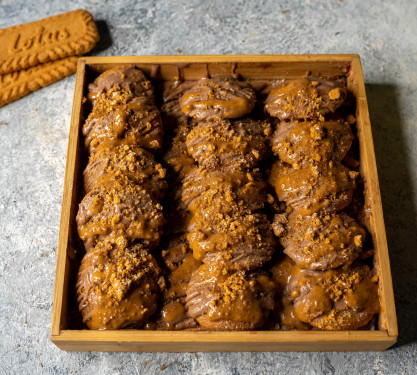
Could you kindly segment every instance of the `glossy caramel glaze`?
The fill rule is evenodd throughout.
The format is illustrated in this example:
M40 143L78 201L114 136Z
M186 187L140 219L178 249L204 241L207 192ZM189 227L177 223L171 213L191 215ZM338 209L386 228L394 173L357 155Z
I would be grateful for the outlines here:
M202 119L211 118L211 107L201 106L199 120L194 119L186 141L188 154L196 161L197 167L188 171L187 176L183 179L182 200L191 214L188 227L188 240L195 258L211 265L222 261L229 269L252 269L260 266L271 258L274 248L274 241L270 224L265 214L258 212L264 207L265 193L265 184L260 179L261 173L254 167L268 154L267 137L271 135L270 123L246 119L230 121L218 119L207 121ZM190 99L196 92L194 87L185 93L180 101L180 105ZM245 96L243 91L238 95Z
M188 152L196 161L201 168L205 168L211 170L219 170L219 168L224 170L250 168L254 167L268 154L267 138L272 132L270 124L268 122L247 119L231 121L225 120L220 120L204 122L199 122L188 134L186 143Z
M322 121L321 120L300 122L296 121L287 122L283 121L278 125L276 130L272 137L271 144L273 152L284 162L289 164L304 166L311 164L333 160L337 162L342 160L346 155L350 148L354 137L353 136L350 125L346 122L328 121Z
M343 213L334 213L326 214L321 211L318 213L314 213L310 216L294 215L290 215L285 227L285 231L280 238L280 242L284 247L284 251L291 259L295 261L298 267L314 270L323 270L336 268L345 265L349 265L358 257L362 250L362 245L365 239L365 230L357 224L355 220Z
M124 139L128 142L150 150L154 150L160 148L162 144L163 131L162 122L159 111L154 105L147 104L143 98L130 98L129 94L111 89L108 93L98 98L83 127L83 134L85 137L85 144L92 152L101 143L106 141L113 140ZM107 95L111 95L110 99Z
M205 263L215 263L220 259L232 269L252 269L260 266L270 259L274 251L275 242L270 223L265 213L251 210L246 201L242 200L235 192L214 186L200 194L188 207L192 215L189 222L187 237L194 256Z
M320 118L330 112L334 112L343 102L346 98L347 94L347 90L336 82L319 78L303 78L299 79L287 81L280 86L271 90L266 100L265 109L272 117L277 117L281 120L290 119L303 119Z
M187 153L185 140L192 126L187 123L183 123L174 130L173 137L171 144L163 156L163 160L167 169L167 178L169 183L169 187L166 198L166 202L168 202L166 214L167 220L167 224L165 228L165 233L169 235L173 233L182 233L186 232L190 216L185 204L182 201L182 182L189 172L195 168L195 160Z
M254 170L247 172L241 170L237 170L226 172L216 170L210 171L196 167L194 167L183 180L182 193L182 200L187 208L199 206L202 194L207 191L215 191L223 196L230 201L233 195L236 204L243 205L252 211L263 209L266 198L266 190L267 184L259 170Z
M267 217L263 214L239 213L234 216L231 214L223 214L223 219L219 220L204 219L214 213L208 210L192 218L190 222L190 230L187 236L190 246L193 251L194 257L208 264L213 264L219 262L223 262L231 269L252 269L260 267L270 259L275 249L275 240Z
M163 282L160 278L160 270L155 260L143 246L139 245L120 247L108 241L100 242L83 258L77 280L77 292L79 307L84 323L91 329L117 329L125 327L134 327L139 328L156 311L158 295Z
M358 172L349 170L344 163L354 170L350 149L354 138L347 115L340 112L332 114L345 100L347 92L341 81L310 77L294 80L250 84L232 77L201 78L198 82L177 80L163 85L161 115L155 105L153 89L142 72L135 68L108 71L97 78L89 88L88 98L94 106L83 127L91 157L83 176L86 195L81 203L77 218L77 229L87 251L78 276L77 291L84 322L91 329L142 328L156 330L242 330L265 329L296 330L323 329L327 330L356 329L365 326L378 310L377 280L368 267L356 260L370 249L362 249L367 232L349 215L356 217L351 202ZM258 108L248 117L256 103L255 86L266 100L265 109L274 119L275 134L268 119ZM161 149L163 132L161 117L167 130L165 147ZM158 149L163 165L156 162L152 153ZM266 175L277 194L278 202L267 184Z
M351 171L342 164L345 158L350 168L358 168L351 157L346 158L354 138L350 126L355 123L353 115L345 117L339 114L330 115L343 103L347 95L346 89L336 82L310 77L284 82L271 89L264 108L272 116L280 120L271 141L272 150L276 156L268 181L275 189L278 198L287 208L280 206L272 225L274 233L280 240L288 257L278 260L271 266L270 270L281 291L280 306L275 314L280 317L276 323L279 329L309 329L313 327L326 330L357 329L368 323L379 310L377 281L367 266L357 263L351 266L361 253L366 231L352 218L341 211L351 203L358 171Z
M284 201L296 212L303 215L309 215L320 210L331 212L343 209L350 203L355 187L355 179L359 173L351 171L342 164L330 162L313 165L297 169L278 160L273 164L269 180L272 186L274 186L277 196L280 201Z
M179 330L198 327L196 320L189 315L188 310L185 305L186 289L191 279L195 274L201 264L201 262L195 259L191 253L188 252L181 264L168 275L168 286L163 297L163 306L161 310L160 329Z
M163 131L159 111L154 105L153 89L142 72L134 67L121 70L110 70L99 76L89 88L88 98L93 103L93 108L84 125L83 130L90 153L89 162L84 172L84 188L87 195L82 199L76 219L78 234L83 241L87 252L82 261L78 276L77 289L79 308L85 324L91 329L113 329L142 326L156 310L161 289L165 289L165 283L155 259L148 251L158 244L164 222L160 202L166 189L165 170L144 147L150 150L160 148Z
M105 174L99 178L94 189L84 197L80 205L76 219L79 237L84 241L87 252L99 240L110 237L117 242L124 242L128 240L141 240L149 246L155 245L159 240L164 222L161 205L152 198L148 191L139 185L134 184L124 177L117 177L112 174Z
M185 152L195 160L195 167L187 168L181 179L182 205L191 213L187 229L187 238L194 258L205 263L191 280L187 292L187 302L186 307L190 316L196 319L204 329L253 329L260 325L265 312L258 302L252 302L254 290L247 289L244 271L259 268L270 259L274 250L275 242L268 218L262 211L266 197L266 184L257 165L268 153L268 138L272 132L270 124L266 122L243 119L230 121L225 119L239 117L251 111L256 99L248 85L231 78L220 80L202 79L182 96L180 103L183 112L193 119L187 119L187 126L182 123L179 128L188 130ZM221 287L228 295L232 289L241 296L232 300L219 300L216 309L206 314L195 314L197 300L193 297L191 301L189 291L196 286L196 280L205 276L205 266L220 278L229 273ZM239 306L258 304L248 316L239 316Z
M269 313L274 307L275 283L268 277L262 274L251 274L243 272L230 272L220 264L214 266L202 265L195 276L191 280L187 290L186 304L190 315L198 321L203 328L222 330L248 330L262 327Z
M187 151L186 139L194 124L190 123L182 123L175 129L170 147L166 151L163 156L163 159L166 165L170 179L176 184L180 184L182 180L186 177L189 172L196 164L194 160Z
M158 201L161 200L168 186L165 179L166 171L161 164L156 162L152 154L145 150L135 145L130 144L124 141L108 141L101 144L90 157L88 164L83 174L84 180L84 190L86 194L93 189L102 175L110 173L117 177L125 176L134 183L140 185L147 191Z
M110 69L98 76L88 87L88 99L94 106L98 99L106 95L111 98L112 94L119 91L126 92L131 98L136 97L144 99L145 102L149 104L154 104L154 91L150 82L141 70L134 67L130 67L125 69Z
M182 82L178 80L174 80L168 85L163 92L163 103L160 109L163 118L164 126L167 130L176 129L179 124L186 124L189 120L188 116L182 112L179 101L186 91L187 92L192 86L196 85L194 81L188 81Z
M317 328L325 330L352 330L360 328L369 322L373 315L379 312L379 304L377 280L374 276L367 265L358 264L351 267L343 268L336 270L330 270L322 272L302 271L290 280L286 292L292 299L297 318Z
M197 327L198 323L189 315L185 305L186 289L190 280L197 271L201 263L193 257L192 253L188 246L187 241L184 234L176 234L163 239L160 246L161 250L161 265L166 271L166 285L161 296L160 305L160 309L152 319L155 325L154 329L165 330L176 330L191 329ZM151 328L151 323L147 328Z
M201 262L194 258L186 240L185 235L181 234L176 235L172 235L162 243L160 247L161 249L162 263L168 271L167 284L167 288L165 291L164 297L165 301L182 300L186 294L185 290L190 278L194 275L201 264Z
M167 278L168 283L168 287L165 293L165 299L169 301L175 301L182 300L186 295L186 289L189 282L196 272L201 264L201 262L194 258L191 252L187 252L182 262L178 264L176 268L172 270Z
M297 318L291 297L284 293L287 286L292 278L296 277L299 273L301 271L291 259L287 256L277 255L275 261L270 265L269 270L271 276L275 282L277 287L276 305L271 319L274 324L275 322L275 329L284 330L308 330L313 327Z
M256 100L256 95L250 84L244 81L240 81L232 77L214 78L207 78L205 77L201 79L182 96L180 100L180 106L183 113L199 121L206 120L226 118L239 118L251 112L254 107Z

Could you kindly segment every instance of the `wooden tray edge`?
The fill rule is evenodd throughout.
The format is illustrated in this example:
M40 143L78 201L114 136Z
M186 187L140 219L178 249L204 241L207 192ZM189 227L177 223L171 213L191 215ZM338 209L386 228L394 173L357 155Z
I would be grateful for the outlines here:
M387 318L387 331L359 331L325 332L312 331L316 336L305 342L299 331L289 332L268 332L275 335L276 339L259 340L258 334L265 334L261 331L249 332L249 337L258 337L254 342L262 343L262 349L246 350L240 349L245 342L227 340L235 332L212 332L219 337L223 337L225 341L207 341L215 343L205 349L197 345L200 350L209 351L218 351L222 344L232 343L232 350L223 347L222 351L323 351L322 347L317 348L317 342L324 343L325 349L331 351L356 350L352 343L357 343L360 350L384 350L396 342L398 333L385 229L382 214L382 204L380 198L378 179L364 83L359 55L354 54L340 54L336 55L210 55L188 56L145 56L91 57L80 58L77 70L68 149L58 249L51 332L51 341L63 350L101 350L82 347L84 343L93 342L98 343L91 331L78 331L62 330L63 309L66 299L65 292L68 279L67 274L69 266L68 253L69 219L71 208L67 203L71 201L75 167L75 159L78 147L79 123L86 65L90 64L123 63L140 63L147 64L192 62L196 63L215 62L272 62L345 62L350 60L354 69L362 78L358 86L358 108L360 104L362 120L367 124L367 138L371 142L367 148L367 155L368 172L372 170L372 176L376 178L376 183L372 187L371 192L374 197L379 197L374 203L379 214L378 227L382 224L383 232L378 231L378 256L383 265L383 282L381 300L386 308ZM173 350L165 345L180 341L182 332L168 332L169 341L131 338L125 344L120 341L125 337L124 333L130 331L114 331L115 336L97 336L104 344L103 350L129 351L129 343L143 345L147 343L154 343L156 348L148 351L197 351L195 344L205 344L202 333L208 332L187 332L194 337L188 341L192 343L190 347ZM143 338L148 332L138 330L137 335ZM274 348L267 349L268 342ZM365 342L371 346L364 348ZM81 343L77 349L76 343ZM328 332L335 336L329 336ZM340 343L334 347L334 343Z

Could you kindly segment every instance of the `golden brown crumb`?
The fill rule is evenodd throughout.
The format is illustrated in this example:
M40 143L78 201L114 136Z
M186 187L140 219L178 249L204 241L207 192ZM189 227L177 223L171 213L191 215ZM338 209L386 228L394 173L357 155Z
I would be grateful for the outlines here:
M349 124L352 125L356 123L356 119L354 115L350 114L349 114L347 119Z
M332 90L329 93L329 98L332 100L336 100L340 98L341 92L340 94L340 89L338 88L336 88Z

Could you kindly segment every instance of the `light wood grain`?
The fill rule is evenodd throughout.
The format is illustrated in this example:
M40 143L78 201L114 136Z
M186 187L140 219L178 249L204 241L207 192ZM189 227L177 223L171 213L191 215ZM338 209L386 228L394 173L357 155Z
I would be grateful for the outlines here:
M77 73L75 86L73 108L72 112L67 155L66 171L65 174L60 227L58 246L57 263L55 281L54 299L52 316L51 335L58 335L61 329L66 327L67 299L68 293L69 265L68 253L70 240L71 223L74 217L74 212L75 188L77 177L80 171L77 169L79 156L78 153L79 133L82 108L82 104L85 75L85 63L79 60L77 68Z
M388 336L386 332L380 331L342 331L338 332L296 331L287 331L275 332L271 331L259 332L216 332L202 331L198 332L138 331L131 330L115 331L62 331L60 335L52 338L55 344L65 350L123 351L142 351L146 352L155 351L179 352L214 351L243 351L247 352L264 351L348 351L384 350L395 342L394 338Z
M383 350L394 344L398 334L388 253L373 143L362 71L358 55L251 55L207 56L166 56L88 57L79 59L70 132L60 229L51 334L51 340L63 350L192 352L199 351L350 351ZM307 72L332 77L348 72L348 86L357 99L357 121L361 160L360 170L365 182L365 196L370 208L370 229L375 245L375 265L380 281L381 310L378 331L340 331L336 332L314 331L284 331L224 332L191 331L171 332L132 330L104 331L68 330L67 307L71 261L73 256L72 231L78 202L77 189L79 180L81 154L79 137L83 119L82 100L88 74L96 75L108 69L133 64L138 66L157 80L171 80L181 75L186 79L196 79L207 73L235 72L247 79L268 79L303 77Z
M361 169L361 173L365 181L365 197L370 209L370 228L375 248L375 264L379 271L381 310L379 325L381 329L385 329L390 336L396 337L398 332L391 274L389 257L383 213L375 155L365 87L363 79L357 79L363 76L359 57L352 60L352 75L356 76L355 94L357 101L357 107L356 114L358 126L358 136L360 144Z
M179 75L177 67L181 67L183 78L189 80L198 79L208 72L212 74L232 72L233 70L244 78L269 79L279 77L284 78L294 78L302 76L309 72L315 75L325 74L329 76L335 76L343 74L355 55L310 55L204 55L200 56L168 56L92 57L85 58L85 61L91 69L100 73L116 65L134 64L150 75L153 65L158 65L159 69L154 79L169 80Z

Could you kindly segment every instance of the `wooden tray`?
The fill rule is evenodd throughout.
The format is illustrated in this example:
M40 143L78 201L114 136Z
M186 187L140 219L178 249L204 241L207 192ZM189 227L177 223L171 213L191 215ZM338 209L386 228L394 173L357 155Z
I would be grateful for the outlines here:
M70 131L61 217L51 332L51 339L60 349L80 351L148 351L183 352L210 351L352 351L383 350L396 343L398 332L387 244L371 129L364 83L359 55L231 55L227 56L143 56L121 57L90 57L80 58L78 65ZM68 329L69 296L71 289L70 276L74 269L75 249L73 236L76 232L74 224L79 201L78 190L81 175L82 147L80 132L83 122L82 100L89 77L93 73L99 73L116 66L133 63L145 71L155 80L171 80L179 75L186 79L197 79L207 73L235 72L248 79L294 78L304 76L308 70L314 75L337 76L348 73L348 87L357 99L356 111L358 134L360 146L360 171L365 183L365 197L370 209L370 230L375 246L374 264L379 277L381 308L377 330L369 331L260 331L238 332L176 331L155 331L133 330L101 331L77 330Z

